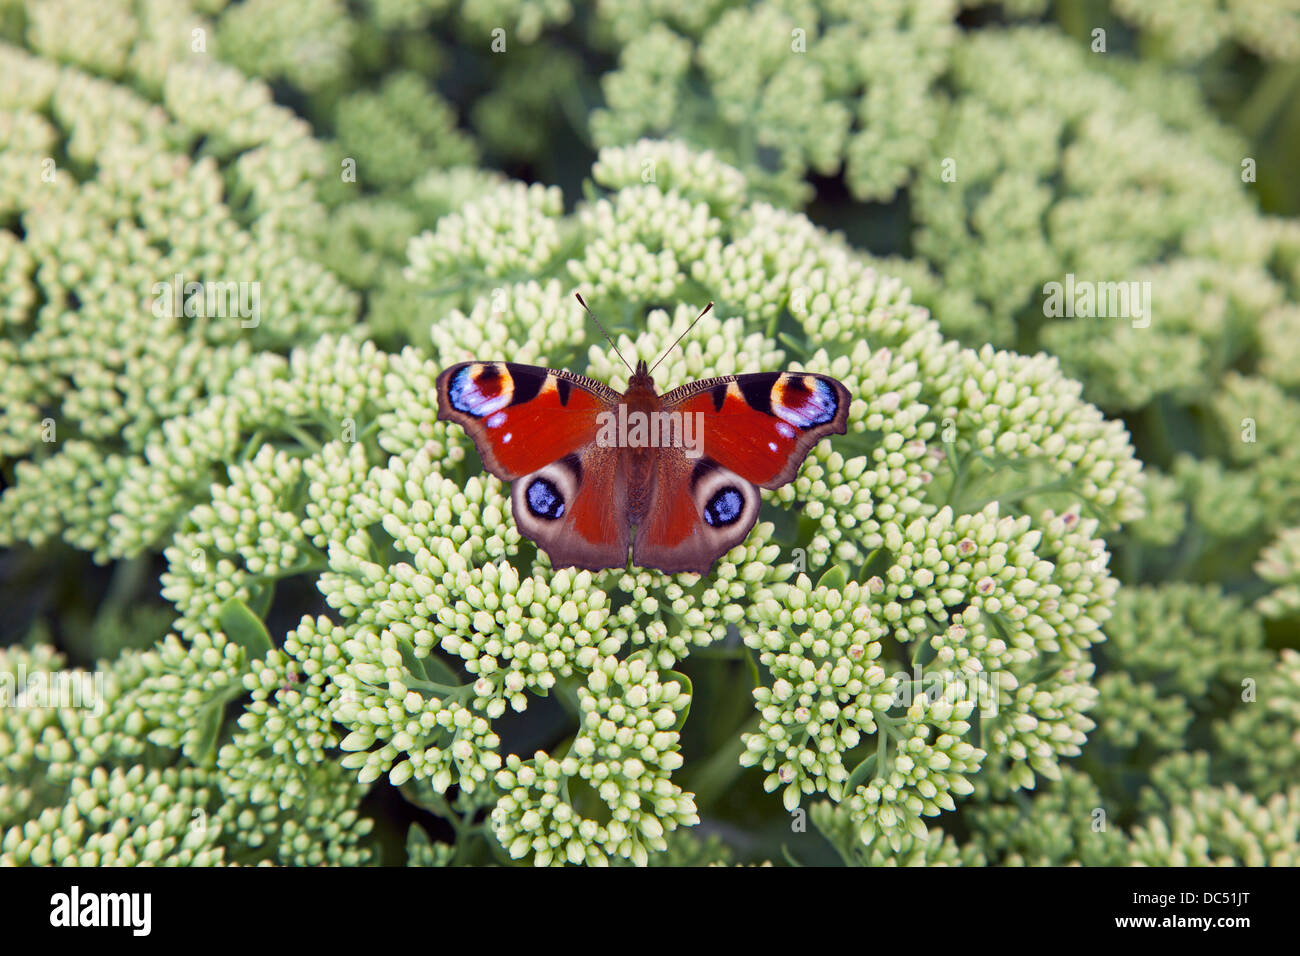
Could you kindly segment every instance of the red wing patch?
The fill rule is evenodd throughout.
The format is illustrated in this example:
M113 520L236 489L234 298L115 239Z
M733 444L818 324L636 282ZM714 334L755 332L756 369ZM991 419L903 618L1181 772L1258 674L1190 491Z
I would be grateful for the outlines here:
M543 368L500 362L487 363L467 362L444 370L437 380L439 419L460 423L474 441L487 470L508 482L593 443L597 430L596 415L618 399L617 393L582 377Z
M680 412L704 412L704 454L726 469L761 487L776 488L792 480L811 447L825 435L846 433L850 398L846 388L834 378L810 373L786 372L730 376L693 383L664 395L664 406Z

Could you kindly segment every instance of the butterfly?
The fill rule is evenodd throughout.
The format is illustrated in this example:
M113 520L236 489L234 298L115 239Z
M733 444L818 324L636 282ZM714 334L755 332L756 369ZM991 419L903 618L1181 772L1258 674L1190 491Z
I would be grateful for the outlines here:
M474 441L486 471L511 484L512 512L517 528L548 554L553 565L597 570L626 567L630 546L633 564L669 572L708 572L717 558L744 540L756 522L760 505L759 488L775 489L793 480L810 449L825 436L846 433L850 396L842 382L822 374L788 371L730 375L691 382L659 396L646 362L638 361L624 393L574 372L501 361L464 361L444 369L436 380L438 419L460 424Z

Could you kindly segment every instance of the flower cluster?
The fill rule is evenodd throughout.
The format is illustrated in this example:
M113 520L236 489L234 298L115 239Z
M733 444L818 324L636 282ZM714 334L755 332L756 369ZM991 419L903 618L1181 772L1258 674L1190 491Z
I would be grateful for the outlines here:
M109 552L130 554L167 540L163 595L177 608L176 634L147 655L139 694L152 742L224 771L223 785L246 803L240 819L253 828L280 823L285 803L321 819L327 778L351 770L362 787L379 778L492 801L492 831L514 856L573 859L577 832L602 855L644 862L674 826L695 821L693 800L675 782L677 729L655 715L686 710L690 685L656 675L738 629L763 655L773 683L755 689L768 733L797 721L809 736L770 768L791 799L824 789L848 806L866 843L879 831L894 848L925 835L918 818L952 808L991 745L1022 786L1078 745L1087 704L1085 651L1109 593L1104 562L1091 561L1097 520L1035 512L1001 516L1016 501L1083 503L1117 523L1141 513L1141 479L1123 439L1052 366L944 346L932 322L847 248L795 216L764 205L737 206L737 171L651 142L601 156L601 176L653 162L668 182L694 182L691 197L647 182L626 183L565 217L554 194L507 184L489 188L411 243L407 282L434 284L458 276L465 305L432 325L431 340L450 359L529 343L538 361L556 361L582 340L581 318L562 305L561 283L577 281L601 310L630 317L666 290L633 278L641 249L677 263L667 274L674 294L700 284L719 304L688 346L663 364L665 375L684 378L782 365L784 350L766 330L749 331L734 302L770 326L786 315L810 337L832 331L822 347L795 346L805 364L841 376L854 397L848 444L817 449L799 480L773 500L801 517L778 544L774 520L724 558L715 577L554 571L520 544L499 482L468 469L466 437L433 419L434 362L330 337L285 358L262 352L231 372L224 387L161 424L103 505ZM882 639L921 644L936 621L936 651L972 673L1011 670L1043 653L1075 664L997 690L1006 719L987 723L984 748L969 741L971 704L953 693L915 697L893 715L894 680L873 663ZM566 754L523 763L503 751L495 720L551 696L573 711L580 728ZM284 644L262 624L276 595L305 575L340 622L305 617ZM796 566L845 564L852 573L880 561L872 584L788 582ZM879 765L852 781L844 757L874 734ZM650 316L651 329L672 336L693 317L690 306ZM772 610L805 602L832 615L809 614L813 635ZM590 786L613 815L605 824L572 791ZM604 350L591 350L591 373L616 378ZM649 357L657 343L623 338L629 354ZM958 600L971 606L954 628L940 627ZM598 236L614 260L599 266L589 250ZM992 403L962 383L985 381ZM223 715L244 700L236 730ZM352 830L318 837L336 847ZM714 169L699 183L684 171Z
M664 680L642 655L622 661L610 656L599 661L591 669L586 686L577 688L579 729L566 756L558 760L540 751L528 763L513 754L495 779L504 794L492 812L492 831L515 859L531 854L535 865L569 862L602 865L618 857L644 866L651 852L667 849L664 833L699 822L692 797L673 783L669 774L683 764L677 746L678 732L692 700L680 680ZM578 792L594 793L605 806L604 812L595 816L591 800L583 801Z
M138 765L128 770L95 768L89 777L77 777L68 785L68 802L60 809L49 807L20 827L9 828L0 840L0 860L9 865L64 863L83 866L188 865L213 865L223 862L223 848L215 844L221 825L219 820L207 818L211 795L202 772L193 768L148 770Z
M0 427L8 454L23 456L0 502L0 541L39 544L57 535L105 560L153 540L114 544L109 515L131 513L125 503L111 501L130 473L141 470L168 422L170 446L190 445L196 433L220 429L229 409L212 406L201 420L184 418L200 399L224 390L255 349L280 346L354 324L358 300L310 257L306 237L325 215L308 180L319 173L323 153L299 122L271 103L265 89L218 65L176 61L164 75L160 104L71 68L62 71L15 48L0 46L4 76L25 78L23 83L0 90L0 103L20 120L4 156L15 165L5 209L25 225L22 246L9 248L6 282L15 286L2 349L7 389L26 388L16 402L17 416ZM189 483L198 477L193 459L174 446L171 454ZM66 151L78 179L48 158ZM195 162L189 151L203 138L212 152ZM40 179L47 157L52 181Z
M1281 652L1272 668L1242 682L1240 706L1229 720L1215 726L1217 740L1229 762L1259 794L1277 794L1294 781L1300 770L1300 748L1295 744L1300 736L1300 653L1288 647Z
M1259 602L1260 610L1269 617L1282 617L1300 611L1300 527L1285 529L1279 534L1275 542L1262 552L1256 569L1260 577L1274 585L1274 590Z
M1189 804L1173 806L1167 815L1153 817L1134 829L1127 860L1153 866L1193 866L1226 865L1294 867L1300 860L1297 849L1300 844L1300 791L1296 788L1261 799L1232 785L1192 791Z
M980 0L880 4L604 0L585 11L565 0L172 3L18 0L0 22L0 548L23 642L0 650L0 863L345 864L385 861L393 841L362 809L405 800L451 827L451 843L410 826L407 863L726 863L738 850L688 833L701 819L729 822L731 790L802 832L847 864L1296 863L1300 589L1300 375L1300 224L1260 214L1253 195L1254 147L1210 118L1195 82L1160 61L1190 62L1212 86L1227 42L1269 61L1296 58L1296 18L1260 2L1112 4L1152 48L1136 61L1045 24L1042 0L965 13ZM579 290L627 357L652 362L714 304L655 370L662 390L702 377L795 368L836 376L850 392L848 432L815 445L793 482L765 496L759 522L707 575L556 568L511 520L508 487L484 472L464 430L437 420L435 378L452 361L500 359L569 369L623 388L628 372L571 297ZM1088 291L1062 314L1049 305L1053 282Z
M647 10L628 3L601 4L601 11L620 41L618 68L601 79L606 105L591 115L592 138L603 147L670 132L698 145L721 150L725 158L744 172L760 193L787 203L805 202L810 192L803 176L810 170L829 176L843 163L846 182L858 198L886 199L911 178L939 121L932 87L944 68L958 34L951 0L928 0L905 9L834 4L722 4L693 9L691 4L669 4L670 14L646 23Z
M980 836L979 843L988 855L991 862L1004 865L1029 865L1038 866L1080 863L1087 865L1117 865L1125 860L1124 835L1111 819L1115 809L1109 807L1095 784L1085 774L1068 767L1059 779L1051 783L1031 799L1024 793L1012 801L983 803L975 806L967 817Z
M1162 52L1174 59L1198 59L1207 57L1224 43L1237 41L1265 58L1288 60L1300 59L1300 16L1294 7L1257 0L1237 0L1226 4L1204 0L1188 4L1159 0L1155 2L1139 2L1135 0L1115 0L1115 10L1125 19L1158 38Z

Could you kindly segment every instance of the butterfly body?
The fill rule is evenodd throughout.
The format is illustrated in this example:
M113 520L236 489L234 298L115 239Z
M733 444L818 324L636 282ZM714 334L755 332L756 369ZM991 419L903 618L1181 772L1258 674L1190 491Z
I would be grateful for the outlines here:
M757 487L776 488L792 480L809 449L825 435L845 433L850 395L841 383L830 377L800 372L762 373L701 380L660 395L644 362L639 362L624 393L575 373L507 362L464 362L442 371L437 382L439 418L462 424L475 443L487 471L512 484L512 511L518 528L548 553L554 565L599 569L626 566L630 546L633 563L669 572L706 572L720 555L744 540L755 523L761 502Z

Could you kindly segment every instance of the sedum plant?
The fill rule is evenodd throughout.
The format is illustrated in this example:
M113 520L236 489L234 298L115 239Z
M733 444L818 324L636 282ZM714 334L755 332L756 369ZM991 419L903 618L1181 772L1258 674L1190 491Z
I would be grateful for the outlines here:
M954 807L986 762L1018 788L1055 775L1091 727L1090 645L1099 638L1114 588L1098 533L1142 514L1141 475L1121 428L1103 419L1049 361L950 346L901 289L801 217L746 200L744 178L715 159L659 143L602 154L591 201L569 216L547 191L495 185L411 241L407 280L427 287L435 308L426 357L413 349L390 355L352 337L326 338L285 358L260 351L157 431L173 437L124 462L120 487L94 525L102 551L128 559L162 548L162 596L176 607L175 632L139 658L140 739L175 751L249 804L252 819L279 808L311 813L331 774L351 775L356 789L383 777L420 805L459 815L460 854L475 832L510 856L538 862L646 862L674 828L699 821L679 738L693 700L687 664L698 650L763 664L769 676L753 686L755 721L731 772L761 762L790 810L806 795L825 793L846 810L865 848L927 838L926 820ZM671 380L792 362L838 375L855 396L849 437L814 454L799 479L771 502L772 514L710 576L554 570L513 529L501 485L469 464L465 436L435 420L432 381L442 363L486 352L575 368L618 381L605 350L587 346L582 314L567 302L573 284L615 322L625 354L645 355L685 326L691 307L649 312L648 333L629 338L635 319L661 298L714 299L719 306L663 368ZM503 751L498 721L553 697L571 717L574 732L530 757ZM279 591L302 579L318 590L329 610L273 635L264 623ZM944 688L901 687L895 669L934 662L953 669ZM988 715L973 727L975 678L989 681ZM626 180L648 163L678 188ZM314 833L327 852L346 853L343 835Z
M981 27L960 4L431 2L169 4L61 0L0 8L0 564L21 631L0 646L0 676L22 674L0 708L0 864L697 864L759 859L874 865L1293 863L1295 857L1296 391L1293 356L1300 240L1295 221L1260 215L1239 173L1245 146L1207 118L1193 83L1164 67L1230 41L1287 61L1287 20L1263 37L1240 17L1205 28L1115 3L1159 50L1139 62L1099 55L1047 25ZM853 396L848 434L817 445L794 482L767 496L758 526L707 575L557 569L513 526L505 486L482 470L463 432L436 420L435 376L453 361L504 359L570 369L623 388L627 374L571 297L580 290L628 358L656 359L709 300L716 306L660 365L660 389L712 375L799 367L836 376ZM1044 315L1044 284L1066 274L1151 281L1158 306L1150 326ZM739 819L767 821L759 852L727 844ZM843 210L816 201L810 179L843 182ZM71 42L61 22L95 22L94 43ZM82 706L47 706L49 688L83 692ZM232 284L228 311L210 315L206 293ZM1042 14L1033 1L1008 5L1007 17ZM468 94L455 71L481 76Z

